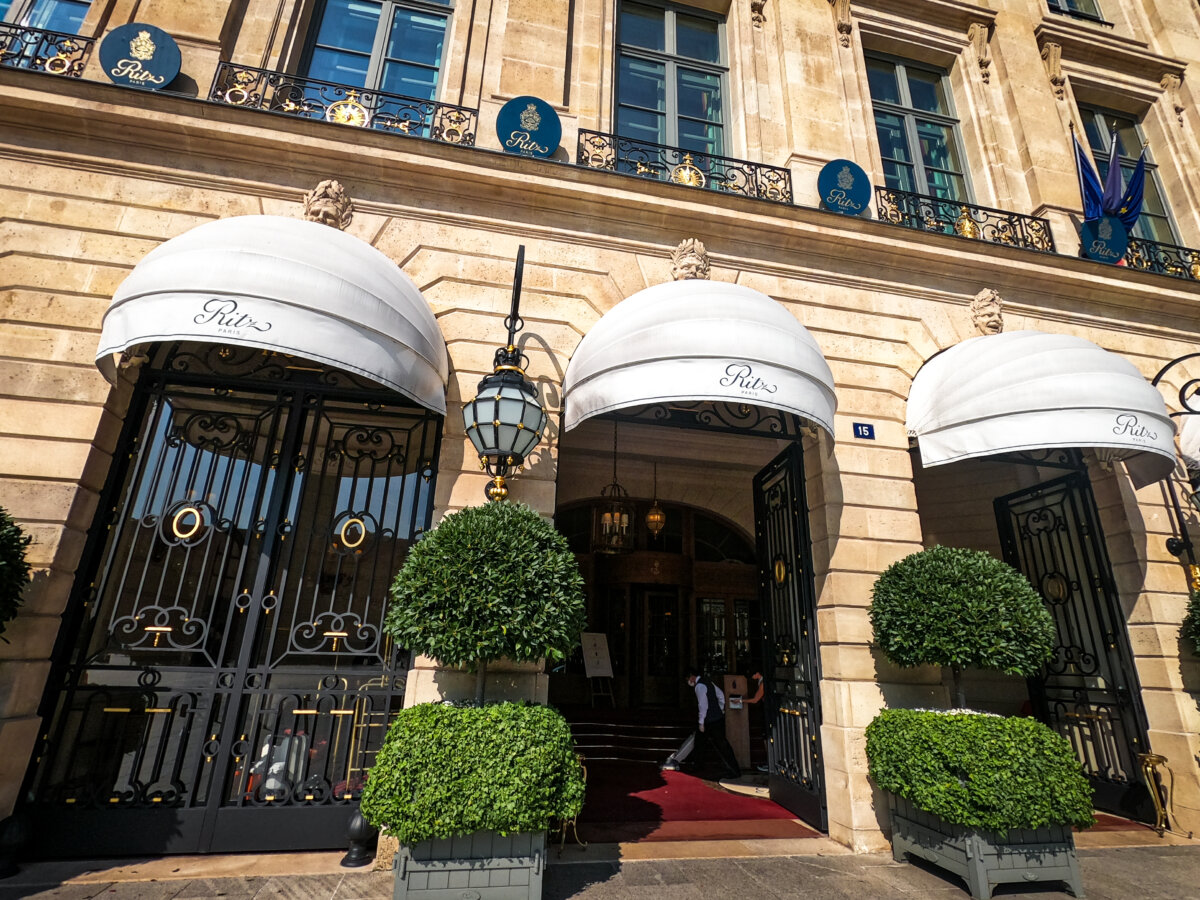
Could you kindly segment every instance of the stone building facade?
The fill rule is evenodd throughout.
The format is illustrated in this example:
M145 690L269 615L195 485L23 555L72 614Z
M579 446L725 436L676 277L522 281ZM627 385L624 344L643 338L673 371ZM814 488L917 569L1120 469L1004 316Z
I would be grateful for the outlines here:
M866 772L863 730L884 704L944 705L948 694L937 671L896 670L873 648L867 612L873 580L891 562L938 542L1008 553L995 499L1010 497L1014 517L1068 469L1089 504L1083 533L1103 538L1067 588L1117 612L1095 627L1128 666L1087 676L1080 689L1117 698L1100 713L1076 695L1066 723L1101 780L1137 782L1136 752L1161 753L1174 775L1174 827L1200 829L1200 667L1177 639L1190 583L1186 565L1165 546L1180 527L1165 481L1137 478L1121 461L1136 446L1046 439L1064 470L1001 456L1009 447L926 468L908 403L917 376L933 357L976 337L948 383L1001 406L1018 394L1033 408L1043 387L1005 380L1071 354L1060 348L982 366L980 345L1034 331L1093 343L1149 381L1168 361L1194 351L1200 312L1200 144L1189 67L1200 60L1200 10L1187 0L1134 4L1016 0L643 0L326 0L94 0L90 2L0 1L0 500L34 537L35 581L0 653L0 813L51 802L154 817L177 803L220 806L177 772L156 791L116 783L76 796L61 745L81 728L57 693L94 660L61 625L86 621L96 579L135 551L106 542L121 501L150 504L121 474L159 425L138 425L168 390L142 374L180 360L145 320L107 380L94 364L107 309L137 265L169 241L234 217L267 217L193 243L229 272L294 239L278 219L313 219L351 269L372 273L381 253L410 279L445 344L444 416L401 378L378 399L361 380L327 403L404 409L439 432L420 445L421 465L377 476L433 493L419 502L432 518L482 500L485 483L459 414L504 338L517 246L525 246L520 347L551 423L525 470L510 480L511 496L549 515L593 507L611 473L636 498L681 510L681 542L716 522L750 546L755 537L755 476L791 445L800 447L814 616L805 727L818 777L800 777L831 837L862 851L884 846L885 817ZM673 282L673 252L684 239L704 244L710 281L765 295L812 336L829 371L837 406L827 431L812 414L795 433L696 431L598 416L564 431L564 385L580 342L627 297ZM1072 124L1107 168L1097 123L1116 122L1129 169L1145 141L1152 164L1143 223L1120 267L1081 257ZM180 47L181 74L159 91L113 83L103 64L102 38L130 22L157 26ZM263 758L225 798L235 806L258 791L242 847L269 822L275 749L224 731L220 711L182 758ZM562 120L561 146L547 159L505 152L494 122L510 99L541 98ZM864 217L822 210L818 173L837 159L856 161L876 187ZM144 731L182 708L155 695L152 657L111 652L106 663L140 691ZM691 553L692 574L671 581L687 625L672 640L680 658L705 642L695 590L702 568ZM1023 681L979 678L970 683L974 703L1015 714L1029 695ZM318 325L304 332L316 363L373 376ZM352 770L288 801L300 807L353 797ZM192 690L188 716L244 695L220 680ZM236 515L218 506L174 517L176 539ZM294 265L325 271L324 242L301 229ZM1173 369L1160 388L1170 413L1196 363ZM711 598L757 596L741 579L712 576ZM191 849L209 849L223 819L199 816ZM121 772L140 771L129 729L117 730ZM1080 400L1106 373L1081 368L1066 395ZM368 525L334 521L344 549L366 539ZM278 765L291 772L301 732L291 727ZM239 586L245 609L271 615L253 588ZM605 592L593 589L593 628L604 631ZM264 471L267 457L248 459L222 474ZM103 700L109 718L130 713L128 701ZM762 393L745 395L747 407L778 408ZM322 311L336 317L340 294L329 293ZM733 345L723 355L738 360L755 348ZM660 324L664 341L688 317ZM740 340L736 326L708 337Z

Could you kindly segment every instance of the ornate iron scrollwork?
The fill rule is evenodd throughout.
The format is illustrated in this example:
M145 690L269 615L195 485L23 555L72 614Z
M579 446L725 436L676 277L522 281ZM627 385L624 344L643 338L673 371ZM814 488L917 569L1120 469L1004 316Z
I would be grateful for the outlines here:
M1047 219L902 191L881 187L875 187L880 221L918 230L940 232L970 239L1050 253L1056 252Z
M10 24L0 23L0 65L42 72L59 76L79 78L91 54L94 44L92 39L59 32Z
M673 401L669 403L648 405L610 413L609 417L631 422L648 422L668 426L728 433L763 435L777 437L799 437L803 432L804 424L796 415L757 405L704 401Z
M1129 267L1185 280L1200 281L1200 250L1135 237L1129 239L1126 260Z
M602 169L624 174L788 204L792 203L791 173L787 169L687 150L589 130L581 129L578 137L576 166Z
M310 119L322 119L339 124L384 131L466 146L474 146L478 110L375 90L370 90L257 68L220 63L207 99L212 101Z

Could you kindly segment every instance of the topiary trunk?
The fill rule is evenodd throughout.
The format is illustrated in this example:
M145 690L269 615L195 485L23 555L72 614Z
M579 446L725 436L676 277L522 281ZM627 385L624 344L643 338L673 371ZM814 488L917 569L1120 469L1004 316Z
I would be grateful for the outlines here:
M478 706L482 706L484 702L487 664L485 660L479 660L476 666L476 684L475 701Z
M965 694L962 682L962 668L959 666L951 666L953 690L954 702L955 708L962 709L966 708Z

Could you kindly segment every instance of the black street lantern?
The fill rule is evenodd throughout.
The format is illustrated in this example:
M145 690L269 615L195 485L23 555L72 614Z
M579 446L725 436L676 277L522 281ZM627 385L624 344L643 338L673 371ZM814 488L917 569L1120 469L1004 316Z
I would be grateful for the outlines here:
M466 432L479 455L480 465L493 479L484 490L490 501L504 500L509 492L504 478L521 467L542 437L548 418L537 398L536 390L526 377L524 370L529 361L515 345L515 336L524 324L518 313L523 271L524 245L518 249L510 315L504 320L508 331L507 345L497 350L494 359L494 371L479 382L476 397L464 406L463 415Z

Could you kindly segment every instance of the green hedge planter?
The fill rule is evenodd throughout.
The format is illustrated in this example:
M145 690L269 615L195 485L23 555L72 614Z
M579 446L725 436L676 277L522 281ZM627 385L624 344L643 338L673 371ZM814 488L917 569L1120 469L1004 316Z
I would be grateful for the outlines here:
M902 861L906 854L916 855L964 878L975 900L987 900L996 884L1063 881L1077 898L1083 896L1071 827L1092 825L1092 790L1068 741L1042 724L1029 718L1007 718L982 714L897 709L884 711L867 727L867 754L872 780L888 793L894 858Z
M924 859L964 879L974 900L989 900L995 887L1000 884L1057 881L1064 883L1075 898L1084 898L1071 826L1056 825L1034 830L1014 828L1003 835L948 823L936 816L917 808L909 801L888 793L894 859L903 862L908 854Z
M503 703L479 707L421 704L398 713L378 754L361 798L361 812L373 826L384 827L402 843L393 863L396 873L394 897L428 900L536 900L540 897L546 850L545 831L554 821L574 818L582 807L585 785L568 723L555 709L528 704Z

